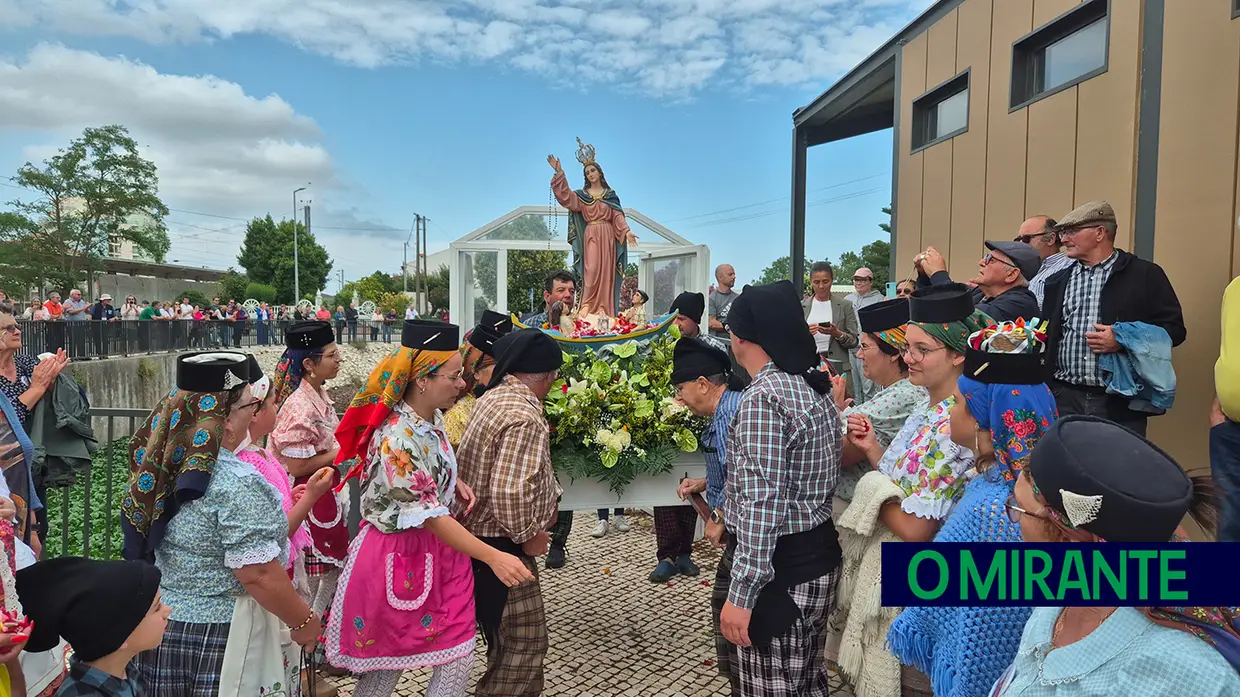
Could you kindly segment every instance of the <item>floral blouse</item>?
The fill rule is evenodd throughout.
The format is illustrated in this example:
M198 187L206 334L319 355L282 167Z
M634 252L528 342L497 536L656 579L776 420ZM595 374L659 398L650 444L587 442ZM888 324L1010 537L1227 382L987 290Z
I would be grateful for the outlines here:
M454 500L457 475L457 463L440 418L434 425L425 421L402 400L395 407L385 422L373 435L367 453L368 468L362 483L361 504L362 518L383 533L394 533L419 527L430 518L450 515Z
M973 466L974 455L971 451L956 444L950 438L950 409L955 403L954 396L931 406L927 397L916 405L878 463L877 469L890 477L904 492L906 496L901 505L902 510L922 518L941 520L947 517L967 482L966 474Z
M473 411L477 398L472 394L467 394L458 401L443 417L443 426L450 443L454 449L459 448Z
M852 413L862 414L868 417L874 429L879 446L886 449L897 435L918 403L929 399L924 387L914 385L905 377L881 390L872 398L859 405L849 407L841 413L841 423L846 434L847 428L847 416ZM839 482L835 495L846 501L851 501L857 483L868 469L860 466L841 467Z
M279 560L280 566L286 566L289 552L288 520L283 510L280 493L253 467L226 449L221 449L204 496L184 505L169 522L164 539L156 551L156 565L160 568L164 602L172 607L171 620L192 623L231 623L236 599L246 592L233 572L245 566Z
M272 450L282 456L300 459L307 459L335 448L335 432L339 419L330 400L324 392L303 381L280 408L276 427L271 435Z

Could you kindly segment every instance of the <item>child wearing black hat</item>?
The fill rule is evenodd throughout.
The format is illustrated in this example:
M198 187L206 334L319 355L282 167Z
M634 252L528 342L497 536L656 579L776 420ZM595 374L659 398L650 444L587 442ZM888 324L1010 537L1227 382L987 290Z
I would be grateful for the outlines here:
M161 602L159 586L161 575L156 567L141 561L96 561L80 558L65 557L42 562L17 572L17 588L25 611L33 626L26 649L34 652L51 650L62 636L74 649L68 676L57 693L57 697L72 697L80 695L103 695L119 697L142 697L140 690L127 674L127 666L137 654L155 648L161 643L171 608Z

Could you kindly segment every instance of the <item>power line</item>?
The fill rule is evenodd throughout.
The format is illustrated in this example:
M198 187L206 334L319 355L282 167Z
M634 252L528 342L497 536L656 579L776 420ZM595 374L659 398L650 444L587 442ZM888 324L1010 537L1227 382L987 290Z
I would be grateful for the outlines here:
M787 214L789 209L785 207L780 209L743 215L717 220L705 221L696 225L687 226L687 229L697 229L749 220L781 214ZM808 208L870 195L886 190L884 187L877 187L807 203Z
M791 197L785 196L778 198L756 203L679 218L660 221L665 224L707 217L719 214L737 211L778 202L787 200ZM840 187L891 174L886 172L866 176L842 182L811 190L806 193L814 193Z

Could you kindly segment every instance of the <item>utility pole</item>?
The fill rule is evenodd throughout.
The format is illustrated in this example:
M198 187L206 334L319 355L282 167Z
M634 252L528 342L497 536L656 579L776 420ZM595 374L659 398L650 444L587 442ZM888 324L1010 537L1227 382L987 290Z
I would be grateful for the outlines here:
M414 275L415 283L415 305L419 315L425 314L421 298L421 287L422 283L420 259L421 251L421 230L423 217L419 214L415 214L415 227L414 231L415 251L415 271Z
M339 268L339 288L338 293L343 290L343 286L345 285L344 270ZM339 304L339 299L337 299Z
M420 295L424 313L430 313L429 294L427 259L427 240L426 236L428 219L424 215L421 219L421 237L419 263L421 270L420 277L421 291Z
M403 245L403 258L402 265L403 287L405 293L408 293L408 275L407 262L408 240Z
M293 214L292 218L294 245L295 294L294 305L300 302L301 298L299 283L298 242L297 225L297 194L302 191L306 190L310 183L308 182L306 187L301 187L293 191ZM307 215L306 214L307 229L309 222L309 206L306 207Z

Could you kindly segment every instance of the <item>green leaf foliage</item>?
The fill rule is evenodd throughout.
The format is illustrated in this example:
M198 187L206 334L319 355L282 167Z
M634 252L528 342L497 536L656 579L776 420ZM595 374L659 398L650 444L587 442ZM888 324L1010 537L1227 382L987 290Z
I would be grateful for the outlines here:
M114 441L93 454L88 499L83 476L79 475L79 482L71 487L49 489L45 503L49 526L48 538L44 543L46 557L83 556L100 560L122 559L123 535L120 522L120 503L128 491L129 463L129 438L125 437ZM84 549L85 522L90 519L89 551ZM108 485L110 479L112 489L111 506L108 500ZM64 524L65 506L68 506L68 526ZM110 537L107 532L110 518Z

